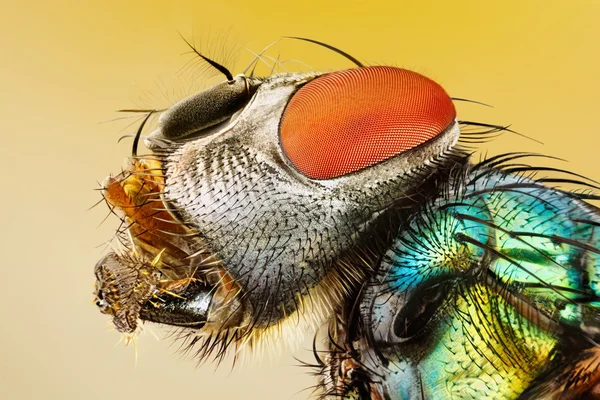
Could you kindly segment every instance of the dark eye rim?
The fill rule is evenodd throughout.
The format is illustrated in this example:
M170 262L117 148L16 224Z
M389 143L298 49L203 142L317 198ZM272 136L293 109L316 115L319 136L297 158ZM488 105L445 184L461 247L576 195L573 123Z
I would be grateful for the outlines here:
M369 311L364 310L361 317L366 330L365 332L371 345L377 347L383 351L403 345L414 346L416 341L426 340L435 329L437 325L434 323L444 311L448 309L456 298L458 286L460 285L461 277L454 274L446 274L446 275L434 277L403 293L398 292L389 286L370 300ZM389 313L387 319L391 321L380 326L373 325L372 317L373 307L377 298L387 293L393 297L399 296L406 300L393 311ZM410 330L396 333L399 329L398 325L410 315L412 315ZM414 310L420 308L422 312L414 316Z
M402 342L414 339L424 335L426 329L434 317L439 314L440 309L446 304L453 287L453 281L446 279L440 280L430 281L420 286L411 293L408 300L395 316L392 325L392 333L394 337Z
M416 287L408 290L403 294L392 289L389 285L386 289L373 293L364 293L368 299L369 306L362 309L360 318L365 338L372 349L377 349L376 354L378 358L384 365L388 362L387 355L389 351L395 352L400 348L404 348L403 352L409 350L418 343L432 339L438 326L435 322L441 318L452 306L460 292L460 288L464 283L464 277L456 274L448 274L432 278ZM437 301L429 307L427 314L423 314L418 326L413 322L413 328L406 337L398 337L394 332L394 327L397 319L402 318L403 313L409 310L424 299L424 292L428 292ZM390 312L386 318L389 322L385 323L373 321L374 304L387 294L393 297L400 296L406 299L401 306ZM435 296L433 290L441 291L440 296Z

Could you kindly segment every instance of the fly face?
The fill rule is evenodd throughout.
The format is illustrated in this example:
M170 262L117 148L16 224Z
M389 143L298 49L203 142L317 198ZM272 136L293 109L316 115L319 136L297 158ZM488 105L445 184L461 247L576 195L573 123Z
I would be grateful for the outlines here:
M170 150L163 164L166 178L165 199L186 224L197 230L212 253L219 255L225 269L240 288L240 297L250 311L244 323L263 329L298 311L311 291L317 290L323 304L338 303L341 289L356 282L342 282L344 267L338 262L354 251L357 244L372 236L382 211L398 202L407 201L407 196L428 172L423 166L445 154L456 139L457 133L452 104L440 87L438 93L422 95L434 105L424 103L414 112L417 117L423 107L429 115L429 107L446 107L444 120L420 135L410 136L393 144L388 138L405 128L402 114L392 125L374 126L370 133L365 131L364 118L377 118L370 113L382 112L378 107L393 99L393 95L375 102L379 90L365 91L377 80L388 80L400 99L407 95L402 91L414 81L428 90L434 83L415 73L388 67L374 67L322 75L283 75L265 79L250 102L231 124L211 137L191 141ZM166 137L159 127L153 138ZM353 279L360 279L360 272L352 271ZM398 112L405 112L403 105L397 105ZM354 80L358 81L357 87L348 87ZM342 114L352 105L349 115Z
M172 282L200 282L211 287L209 307L201 316L202 326L191 331L191 336L221 337L232 343L278 329L279 323L293 318L318 323L341 303L370 272L377 257L370 245L378 247L390 239L382 227L391 223L386 209L412 209L423 195L423 182L434 179L436 168L446 162L459 135L453 102L439 85L418 73L391 67L363 67L330 73L282 74L259 79L226 74L229 80L180 102L161 114L157 129L145 139L153 154L128 160L123 174L105 181L105 199L125 216L121 236L132 239L127 251L147 260L157 259L155 266L161 285L153 285L152 296L161 295L162 302L146 299L136 301L131 313L141 318L173 307L169 304L196 296L183 285L177 293L162 287Z

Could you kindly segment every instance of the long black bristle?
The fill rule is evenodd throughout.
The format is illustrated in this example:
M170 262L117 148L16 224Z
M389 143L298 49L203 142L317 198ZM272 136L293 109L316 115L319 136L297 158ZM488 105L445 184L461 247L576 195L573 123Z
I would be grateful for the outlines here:
M203 55L190 43L189 43L181 33L179 33L180 36L184 41L191 49L194 53L200 57L209 64L220 72L225 75L228 81L234 81L233 76L231 72L227 68Z
M341 55L349 60L358 66L358 67L362 68L365 66L361 62L354 57L347 53L335 47L325 43L315 40L307 38L291 36L283 36L286 38L305 41L319 45L335 52Z

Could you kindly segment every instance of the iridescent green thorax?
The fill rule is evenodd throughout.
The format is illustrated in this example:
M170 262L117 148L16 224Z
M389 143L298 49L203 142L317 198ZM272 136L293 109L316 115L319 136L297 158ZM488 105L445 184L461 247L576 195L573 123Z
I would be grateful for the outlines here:
M370 380L371 394L393 399L513 398L555 395L564 392L574 396L589 389L595 380L586 377L595 373L592 365L581 367L580 355L593 350L593 343L599 332L599 218L597 210L573 196L547 187L527 179L496 170L467 165L449 173L447 179L438 186L438 196L425 204L402 225L385 254L378 271L364 291L360 303L360 334L349 339L359 351L353 355ZM570 374L570 378L554 379L561 374ZM578 367L565 371L568 365Z

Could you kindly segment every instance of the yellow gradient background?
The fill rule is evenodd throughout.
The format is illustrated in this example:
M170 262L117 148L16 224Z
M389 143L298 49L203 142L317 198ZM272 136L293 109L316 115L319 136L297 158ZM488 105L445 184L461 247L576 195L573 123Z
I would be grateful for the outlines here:
M0 153L3 166L1 205L0 399L307 399L311 390L300 392L316 382L287 352L263 354L262 361L248 362L231 370L229 364L197 367L193 358L180 356L162 328L151 328L162 339L158 341L147 331L139 339L139 354L136 366L133 348L116 345L120 335L109 331L109 321L92 306L93 268L118 222L113 216L97 228L108 211L104 205L85 211L100 199L96 182L117 171L130 151L129 139L117 144L118 136L134 132L133 120L109 121L120 116L114 110L131 107L163 107L209 83L198 64L184 69L192 59L177 32L207 47L209 55L223 59L227 53L237 74L253 56L244 47L257 51L282 35L306 36L334 44L370 64L391 64L416 70L440 82L452 96L470 98L494 105L494 109L468 104L458 104L460 118L504 124L543 142L544 146L510 134L483 146L492 153L504 150L542 152L570 160L564 166L599 180L599 80L600 1L385 1L164 1L0 1ZM330 70L350 67L350 63L329 51L303 43L285 41L272 48L270 56L301 60L314 68ZM295 353L299 358L311 361L309 339Z

